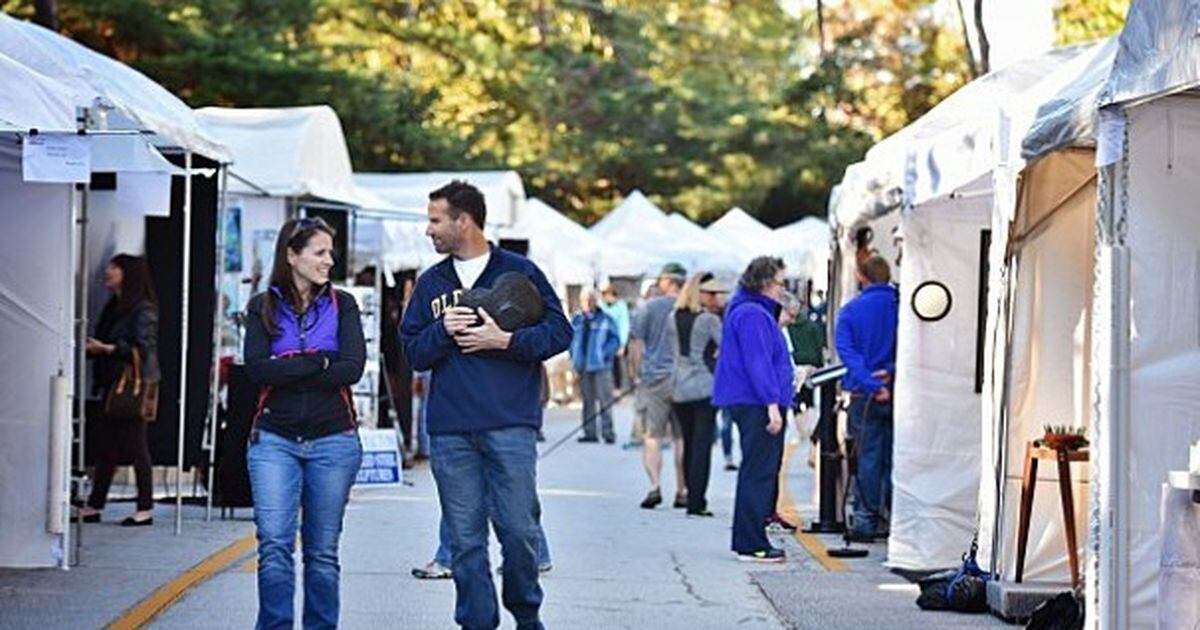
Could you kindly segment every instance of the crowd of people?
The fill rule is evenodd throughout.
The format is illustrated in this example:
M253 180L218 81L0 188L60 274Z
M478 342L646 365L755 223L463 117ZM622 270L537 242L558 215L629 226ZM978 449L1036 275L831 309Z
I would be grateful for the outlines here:
M583 397L578 442L616 444L614 406L632 393L635 419L630 444L639 445L649 487L639 507L654 511L664 502L663 458L671 449L675 471L673 506L698 519L715 517L707 498L713 450L719 434L727 470L738 472L730 548L742 561L781 562L785 554L767 538L768 527L795 528L779 514L779 478L789 414L798 437L812 432L812 393L803 386L807 372L826 363L823 315L788 291L781 259L755 258L732 287L717 275L667 263L632 306L612 286L582 291L579 310L569 319L556 292L534 262L490 244L483 235L487 209L480 190L456 180L430 194L428 235L444 260L418 276L399 328L399 344L421 387L420 442L437 486L441 515L434 561L413 571L418 578L453 578L456 587L455 622L465 628L498 628L501 610L489 565L489 524L502 546L503 603L521 629L541 628L539 575L553 568L537 490L537 460L547 388L544 361L568 351ZM279 230L269 288L252 298L247 308L244 350L246 376L260 390L246 451L258 541L259 628L293 627L297 532L303 549L303 627L337 627L340 583L339 547L345 508L363 455L350 389L363 375L366 349L356 300L331 285L335 232L320 218L289 219ZM838 314L836 350L848 370L850 434L857 465L853 534L862 540L886 536L890 489L891 385L894 379L896 296L886 261L874 256L859 263L863 294ZM104 280L112 295L87 348L106 407L94 491L80 517L99 521L116 461L132 450L138 484L138 510L122 524L132 526L152 523L145 412L119 398L126 376L157 380L157 310L144 259L123 255L113 258ZM741 463L733 459L732 427L737 427Z

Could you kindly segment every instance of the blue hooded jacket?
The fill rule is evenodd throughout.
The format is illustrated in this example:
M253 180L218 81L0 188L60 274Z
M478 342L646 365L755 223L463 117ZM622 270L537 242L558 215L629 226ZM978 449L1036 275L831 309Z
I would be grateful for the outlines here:
M541 387L541 362L566 350L572 340L572 329L563 312L559 299L541 271L526 258L493 246L489 260L474 288L489 288L505 272L518 272L527 276L538 289L544 303L544 314L540 323L515 331L507 350L464 354L444 328L442 317L446 310L458 304L464 291L450 256L419 276L401 325L401 340L407 360L415 371L431 370L427 406L428 430L430 434L468 433L521 426L540 428L542 422Z
M866 287L859 296L842 307L838 315L835 341L839 358L847 368L847 373L843 380L843 389L857 394L872 394L884 387L883 381L872 374L883 369L890 375L895 375L895 365L899 299L897 289L889 284L877 284Z
M578 373L593 372L611 370L614 358L621 345L619 331L612 317L605 312L599 309L594 312L577 314L572 321L574 335L570 349L573 366Z
M718 355L714 380L713 405L721 408L736 405L752 405L765 406L778 403L783 410L791 407L794 391L794 378L793 367L787 345L777 321L779 303L763 294L739 289L734 295L726 308L722 336L722 344Z

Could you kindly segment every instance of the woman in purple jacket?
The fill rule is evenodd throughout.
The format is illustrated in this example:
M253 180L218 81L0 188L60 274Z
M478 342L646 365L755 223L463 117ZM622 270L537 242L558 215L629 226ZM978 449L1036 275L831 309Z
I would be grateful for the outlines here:
M360 466L362 454L350 389L362 376L365 360L365 344L358 306L350 295L334 290L328 279L333 261L333 230L319 218L286 221L279 232L269 290L252 298L247 307L244 354L248 379L260 386L259 404L252 425L247 457L254 502L258 542L258 629L292 628L295 582L293 559L298 515L303 507L301 530L304 568L303 628L334 628L338 626L340 573L338 547L349 491Z
M777 478L783 450L784 414L791 404L794 389L792 364L782 332L777 324L779 297L784 288L783 262L778 258L760 257L751 262L739 281L739 289L726 307L721 350L717 360L713 397L714 406L727 409L739 428L742 462L738 475L731 547L741 561L783 563L785 552L771 546L766 534L766 525L775 508Z

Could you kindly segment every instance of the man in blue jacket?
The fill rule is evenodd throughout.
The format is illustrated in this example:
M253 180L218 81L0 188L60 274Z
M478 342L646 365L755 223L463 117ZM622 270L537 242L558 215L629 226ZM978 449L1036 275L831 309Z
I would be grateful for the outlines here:
M538 614L543 597L536 560L540 513L536 484L537 435L543 421L540 394L542 361L567 350L573 335L558 298L541 271L525 258L489 245L483 234L487 211L482 193L472 185L456 180L430 194L428 234L437 251L449 256L419 277L400 329L406 357L415 370L431 370L427 407L431 462L444 520L453 547L452 571L456 587L455 622L466 628L498 628L499 612L488 560L488 513L503 549L503 602L521 630L542 628ZM488 288L505 272L524 273L538 288L545 311L539 323L511 332L501 329L488 313L458 306L461 295L470 288Z
M599 441L596 424L600 423L604 441L612 445L616 440L611 411L613 400L613 364L621 343L617 324L610 315L600 308L595 290L588 288L581 293L581 310L572 320L574 335L570 350L573 366L578 376L583 401L582 412L582 435L578 441L584 443L594 443Z
M890 268L885 258L875 255L864 260L857 271L858 281L863 287L861 295L845 305L838 314L836 333L836 351L848 371L843 380L843 389L850 392L850 430L857 449L857 478L854 509L850 538L858 542L868 542L887 536L885 513L890 507L893 433L892 385L894 381L899 293L890 283Z

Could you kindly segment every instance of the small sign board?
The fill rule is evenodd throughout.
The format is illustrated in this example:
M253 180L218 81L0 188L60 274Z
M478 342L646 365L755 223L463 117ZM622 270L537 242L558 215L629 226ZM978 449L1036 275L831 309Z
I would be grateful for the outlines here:
M395 429L360 429L359 434L363 450L362 463L355 482L355 486L383 486L400 484L403 478L402 465Z
M23 180L27 182L58 183L86 183L90 181L91 173L91 161L90 138L86 136L73 134L38 134L25 137L22 150Z

